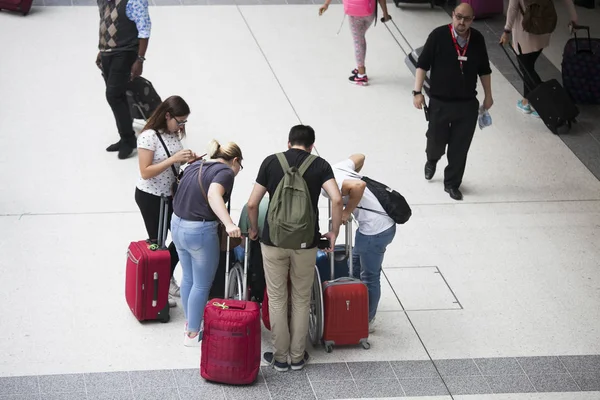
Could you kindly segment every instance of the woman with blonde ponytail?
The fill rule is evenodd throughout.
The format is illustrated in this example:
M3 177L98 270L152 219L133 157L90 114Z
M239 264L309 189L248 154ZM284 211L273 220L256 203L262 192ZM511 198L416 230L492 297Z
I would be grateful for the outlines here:
M219 221L223 224L228 235L234 238L241 237L240 228L235 225L226 208L226 202L229 201L235 178L242 169L242 152L238 145L232 142L222 145L213 139L209 145L208 153L209 161L199 160L188 166L179 184L173 203L174 212L171 223L171 230L182 267L181 295L186 321L184 346L198 346L202 338L202 319L204 310L219 262L219 238L217 232Z

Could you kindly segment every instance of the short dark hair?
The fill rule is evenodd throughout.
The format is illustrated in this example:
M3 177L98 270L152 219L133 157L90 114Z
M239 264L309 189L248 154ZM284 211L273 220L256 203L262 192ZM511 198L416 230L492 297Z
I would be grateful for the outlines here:
M297 125L292 127L290 131L288 140L291 146L299 145L307 148L313 145L315 141L315 133L314 129L310 126L306 125Z

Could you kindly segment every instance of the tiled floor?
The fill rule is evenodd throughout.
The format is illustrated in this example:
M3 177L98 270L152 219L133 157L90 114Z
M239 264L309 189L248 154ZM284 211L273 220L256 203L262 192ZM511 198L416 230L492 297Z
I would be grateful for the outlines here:
M256 382L252 385L237 387L207 382L199 376L199 369L158 370L60 375L31 376L0 378L0 399L116 399L120 400L133 399L161 400L166 399L266 399L338 399L473 395L517 393L600 391L600 355L588 356L534 357L436 360L432 362L427 360L386 361L310 364L301 372L278 373L269 367L263 366Z
M124 249L130 241L146 235L132 193L138 177L137 158L121 161L103 150L115 138L114 123L103 95L103 83L93 62L98 32L96 7L37 7L27 18L0 12L0 35L20 39L3 42L0 71L0 132L4 132L0 158L0 179L11 192L0 196L0 232L0 292L4 315L0 322L0 400L46 399L343 398L415 398L445 400L597 400L600 396L600 291L598 227L600 223L600 185L593 164L596 151L580 131L557 139L536 121L513 110L519 87L498 54L493 54L494 126L477 133L470 152L464 184L465 202L455 203L442 190L442 168L430 183L423 179L425 120L411 105L412 77L396 44L380 23L368 31L370 88L348 86L346 75L354 63L347 22L338 36L343 7L333 4L327 14L317 18L316 5L268 4L229 6L223 2L219 7L152 7L153 34L144 73L163 97L178 93L192 106L185 146L202 150L211 138L237 141L245 152L245 170L236 181L233 202L234 219L246 200L260 162L267 154L284 149L289 126L302 121L316 127L318 152L333 163L359 150L367 155L364 172L402 191L414 210L410 222L402 226L386 254L380 308L370 350L340 348L329 354L309 346L313 362L304 372L279 375L264 369L258 384L240 389L204 383L198 379L199 352L181 346L182 310L177 306L169 324L138 323L123 302ZM412 45L421 45L430 30L449 21L446 13L423 6L410 6L390 11ZM557 74L563 38L559 34L540 65L543 74ZM597 115L591 113L579 124L597 138ZM581 14L583 24L595 20L597 10ZM490 48L495 37L493 21L488 21ZM263 350L269 347L268 332L263 332ZM62 3L92 5L86 0ZM43 0L46 6L63 0Z

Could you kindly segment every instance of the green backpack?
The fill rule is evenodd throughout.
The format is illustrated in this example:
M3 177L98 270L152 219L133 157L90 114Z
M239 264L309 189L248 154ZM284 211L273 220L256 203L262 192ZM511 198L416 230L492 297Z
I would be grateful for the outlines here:
M558 18L556 10L554 5L553 0L524 0L525 9L521 8L521 12L523 16L522 26L525 32L538 35L553 33L557 25Z
M288 249L304 249L311 245L314 239L315 231L315 221L316 217L312 206L310 193L303 175L317 157L310 154L299 167L290 167L283 153L276 154L285 175L278 185L270 201L268 211L269 237L271 242L278 247Z

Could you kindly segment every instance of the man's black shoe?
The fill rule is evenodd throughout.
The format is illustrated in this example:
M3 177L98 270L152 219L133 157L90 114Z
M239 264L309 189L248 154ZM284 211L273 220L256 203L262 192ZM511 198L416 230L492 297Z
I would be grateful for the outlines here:
M431 180L433 177L436 171L436 163L428 161L427 161L424 168L425 174L425 179L427 180Z
M118 151L118 158L121 159L126 159L130 157L135 149L136 149L136 146L132 146L132 145L124 141L122 141L120 147Z
M445 191L449 194L452 199L460 201L461 200L463 200L463 196L459 189L457 188L445 188Z
M115 152L119 151L119 150L121 146L122 141L120 139L119 141L113 144L112 144L106 148L106 151L109 152Z

